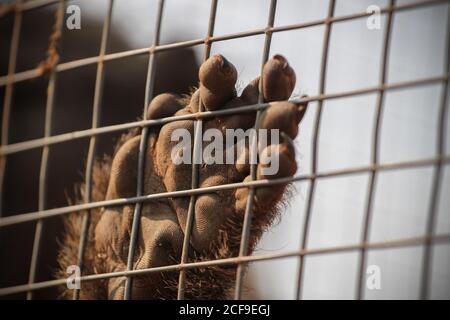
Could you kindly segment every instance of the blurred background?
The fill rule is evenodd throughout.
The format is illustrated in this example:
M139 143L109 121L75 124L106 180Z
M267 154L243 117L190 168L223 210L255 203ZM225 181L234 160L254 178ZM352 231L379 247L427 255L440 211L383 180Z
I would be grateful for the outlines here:
M435 158L439 107L443 84L434 84L386 92L381 124L380 163L390 163ZM444 61L449 2L442 2L394 13L388 69L387 84L440 76L446 73ZM433 167L426 167L379 172L375 187L373 214L369 240L375 242L424 236L432 187ZM318 146L318 173L370 165L372 133L378 93L373 93L324 101ZM307 248L334 247L359 243L361 239L370 173L317 179ZM381 15L381 29L369 30L366 18L333 23L331 34L325 92L332 93L375 86L379 83L386 15ZM135 121L142 114L148 58L145 54L106 62L101 126ZM369 251L367 264L380 266L381 274L381 289L364 291L367 299L419 299L424 246L411 247ZM308 256L305 260L303 297L307 299L354 299L357 282L359 251ZM52 132L58 134L86 129L91 127L96 64L58 73ZM318 95L323 41L325 25L274 33L269 54L280 53L286 57L298 75L294 95ZM148 47L152 44L157 4L155 0L114 0L108 53ZM8 155L3 191L3 215L8 216L38 210L38 185L41 148ZM50 147L47 207L52 208L65 206L74 194L74 184L83 181L89 139L79 139ZM43 137L48 76L15 83L8 143L13 143ZM263 299L295 299L299 259L295 257L251 263L246 278L246 298ZM60 63L98 55L103 21L107 10L107 0L68 1L81 8L81 30L64 28L60 46ZM35 223L24 223L0 229L0 288L27 283ZM165 0L161 36L161 44L204 38L207 32L210 7L210 0ZM187 93L197 82L197 73L203 57L204 45L158 53L154 94L165 92ZM295 183L294 197L280 219L263 237L254 255L296 250L300 247L310 182ZM23 13L16 72L33 69L45 58L57 3ZM270 0L219 0L214 35L223 35L266 27ZM220 53L234 63L239 73L238 88L242 87L260 73L264 34L212 43L211 54ZM278 0L274 26L281 26L319 20L327 16L329 0ZM434 244L430 298L450 299L450 243ZM62 225L60 218L46 219L37 281L51 280L57 266L55 261ZM312 142L317 103L312 102L303 122L296 144L299 175L311 173ZM437 207L436 234L450 234L450 167L444 164L441 193ZM7 74L14 12L0 17L0 77ZM337 0L334 15L340 16L364 12L371 5L386 7L388 0ZM97 154L110 154L119 133L99 136ZM56 288L35 291L35 298L56 298ZM397 0L398 6L422 0ZM4 100L5 86L0 86L0 99ZM447 134L446 155L449 154L450 140ZM25 298L23 294L6 298Z

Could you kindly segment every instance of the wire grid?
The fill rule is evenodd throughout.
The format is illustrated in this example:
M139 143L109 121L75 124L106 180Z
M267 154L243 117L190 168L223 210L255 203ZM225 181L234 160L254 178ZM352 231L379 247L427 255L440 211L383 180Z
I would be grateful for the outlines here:
M249 191L246 204L239 253L239 257L248 256L248 245L250 234L251 223L253 212L253 205L255 194L255 188L251 187ZM259 82L259 88L258 103L264 102L263 91L264 86L263 81L263 71L264 65L268 59L268 58L272 36L272 32L266 32L260 75ZM250 168L251 181L257 180L257 165L255 160L258 150L256 136L252 134L250 144L251 151L249 158L252 164ZM235 294L234 296L236 300L241 299L245 265L242 262L237 265L236 275ZM277 2L276 0L272 0L270 4L267 26L268 29L274 26L275 15ZM258 110L256 115L255 128L258 129L260 120L261 110Z
M202 132L202 119L198 119L194 125L194 141L192 161L191 189L195 189L198 188L199 180L199 172L201 155L200 154L200 147ZM195 212L195 207L196 195L192 194L190 197L183 242L181 258L181 265L185 264L188 260L190 239L191 235ZM207 38L212 37L213 35L217 10L217 0L212 0L209 19ZM185 293L185 288L186 274L184 269L181 269L179 275L178 292L177 297L179 300L184 299ZM211 50L211 42L205 42L204 61L208 60ZM199 113L205 110L200 95L199 96Z
M56 84L57 73L55 72L55 68L51 68L47 91L47 98L45 116L44 138L45 137L51 136L52 122ZM38 210L44 210L46 206L47 192L48 160L49 158L50 146L44 146L42 152L39 176L39 185ZM36 224L35 229L29 273L29 283L34 283L35 281L41 244L42 235L44 227L44 220L38 220ZM60 1L58 7L56 15L56 23L54 32L62 32L65 5L65 1ZM33 291L27 291L27 299L32 299L33 295Z
M88 234L90 209L130 204L136 204L135 208L127 271L85 275L80 276L80 282L127 276L125 298L131 298L131 282L134 276L166 271L180 271L178 298L184 298L185 270L220 265L237 265L235 298L241 298L244 265L250 262L295 257L300 259L297 290L297 299L302 297L304 261L306 256L354 251L360 251L359 269L355 294L358 299L363 299L363 279L367 250L374 250L423 245L425 249L423 261L420 298L429 298L433 244L450 242L450 234L435 235L436 214L442 180L442 167L450 161L450 156L445 156L447 102L449 72L450 31L447 32L445 59L446 68L441 76L394 83L386 83L386 72L388 68L389 46L394 16L396 12L448 2L448 0L433 0L401 5L396 5L395 0L390 0L389 5L380 11L387 16L383 46L380 82L378 86L333 93L325 93L325 87L328 50L332 27L334 23L368 17L370 13L364 12L334 17L335 0L330 0L328 14L325 19L276 27L273 26L277 0L271 1L267 26L263 28L219 36L213 35L218 0L212 0L208 31L206 38L159 45L159 39L164 0L159 0L158 5L154 42L151 47L106 54L113 4L113 0L109 3L103 29L99 56L58 64L52 68L49 79L45 129L44 137L8 145L9 120L14 83L42 76L42 70L36 69L16 73L15 68L22 16L22 12L59 2L59 14L64 11L65 0L32 0L24 2L18 0L11 8L15 13L8 68L8 74L0 77L0 86L6 86L2 124L2 136L0 150L0 176L3 181L6 159L9 154L42 147L42 156L39 189L39 210L8 217L0 217L0 227L35 221L37 222L28 284L0 288L0 296L23 292L27 292L27 298L32 298L32 291L66 284L66 278L35 283L34 275L39 253L39 242L43 221L49 218L75 212L88 210L83 218L83 229L79 250L78 264L82 268L84 250ZM295 103L317 101L318 108L314 124L312 163L312 174L269 180L255 180L204 188L197 188L198 167L192 166L192 189L146 195L142 192L145 146L149 127L186 119L201 121L211 117L263 110L270 104L262 102L261 95L257 104L232 109L204 112L200 101L200 113L184 116L176 116L155 120L145 120L145 111L151 99L154 81L155 55L159 52L205 44L204 60L209 56L212 43L220 41L265 34L262 65L267 61L272 33L325 25L320 80L320 93L316 96L292 99ZM195 212L190 204L183 245L183 252L180 264L145 269L133 270L132 265L134 254L141 207L147 201L170 197L190 197L190 203L194 204L196 195L243 187L250 188L243 228L239 257L189 263L187 259L192 222ZM437 152L434 158L390 163L379 163L378 157L380 128L385 91L422 86L442 83L442 91L437 132ZM377 172L430 166L434 168L433 180L426 232L423 236L377 242L368 242ZM371 165L324 172L317 172L318 138L323 104L325 100L361 95L370 93L378 93L371 149ZM307 242L316 180L324 178L367 173L371 173L361 242L353 245L308 249ZM255 188L308 180L312 184L309 193L300 250L273 254L248 256L247 251L254 192ZM92 163L95 156L96 139L97 135L129 129L136 127L143 127L139 152L137 197L91 202ZM142 54L149 54L149 64L145 91L144 120L109 126L99 127L105 62ZM46 173L49 149L51 145L89 137L89 150L87 158L85 203L45 210ZM51 118L57 73L97 63L92 128L58 135L51 135ZM200 131L196 129L194 150L198 149ZM79 298L79 291L74 290L74 299ZM0 17L7 11L0 11ZM448 15L450 22L450 5Z
M330 19L333 17L335 8L335 0L330 0L326 22L324 35L320 79L320 83L319 94L324 94L325 88L326 75L328 56L328 51L331 33L331 26ZM322 112L323 100L318 102L318 108L315 121L313 139L312 162L312 172L314 175L317 171L318 155L318 142L320 123ZM303 229L303 235L301 245L301 249L305 249L307 244L309 229L311 213L313 202L316 179L312 179L309 193ZM297 299L301 299L303 274L305 262L304 256L301 255L298 276L298 283L296 292L297 294Z
M95 83L95 87L93 107L92 118L92 128L96 128L99 126L101 109L101 103L103 91L104 71L104 61L100 58L97 68ZM96 146L97 144L96 136L90 136L85 175L85 202L89 204L92 200L92 177ZM84 259L84 253L90 225L90 210L87 210L83 218L82 223L81 238L80 238L78 259L77 263L81 271L83 269ZM108 43L113 5L113 0L108 1L107 12L103 26L99 56L104 57ZM76 288L74 291L73 297L75 300L79 299L80 290Z
M137 196L141 196L143 194L145 159L146 150L149 131L149 127L144 127L141 135L139 148L137 182ZM135 207L131 232L129 249L127 261L127 270L132 270L140 220L142 206L142 202L138 202ZM155 52L150 49L148 68L145 91L145 101L144 106L143 119L146 119L148 105L151 99L154 84L155 58ZM162 16L163 10L164 0L160 0L158 3L158 10L157 14L154 38L154 46L159 45ZM132 278L127 276L125 287L124 299L130 299L131 297Z
M376 114L374 121L372 140L372 163L376 164L379 163L379 151L380 129L385 96L383 90L378 93L377 99ZM389 8L384 37L380 78L380 84L385 84L387 75L389 51L393 18L392 8L395 4L395 0L390 0ZM370 174L369 189L367 197L366 209L364 217L362 242L367 242L369 238L369 231L372 214L373 203L377 173L374 169ZM362 248L359 264L359 273L357 285L357 296L360 300L363 296L364 289L363 286L363 277L367 259L366 254L366 250Z

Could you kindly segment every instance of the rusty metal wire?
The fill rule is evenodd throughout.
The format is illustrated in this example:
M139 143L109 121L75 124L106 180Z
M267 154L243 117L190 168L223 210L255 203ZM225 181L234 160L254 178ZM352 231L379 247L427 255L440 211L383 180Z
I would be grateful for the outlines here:
M153 194L130 198L124 198L94 202L32 212L6 217L0 219L0 227L10 226L12 225L34 221L40 219L44 219L71 213L95 208L120 206L139 203L140 202L148 202L163 198L174 197L185 197L194 194L205 194L223 190L254 187L265 187L273 185L297 182L298 181L307 181L315 179L335 177L370 172L374 170L381 171L385 171L432 166L439 162L450 163L450 155L441 157L390 163L384 163L376 166L372 165L336 170L320 172L315 174L297 175L292 177L267 180L262 180L226 184L217 186L183 190Z
M330 0L328 11L326 27L324 33L322 59L321 63L320 84L319 93L324 95L325 89L326 77L330 37L332 24L330 22L334 14L335 6L335 0ZM313 203L316 179L311 179L310 186L304 223L303 226L303 231L301 243L301 249L305 249L307 245L311 214ZM318 161L318 143L320 124L323 104L323 100L318 102L318 108L314 124L312 160L312 172L314 175L317 171ZM298 274L297 276L298 280L296 289L297 299L301 299L303 281L303 274L305 267L305 260L303 256L301 256Z
M57 74L53 64L49 64L48 66L50 74L47 91L47 98L45 116L44 138L51 135L54 104L54 100L56 89L56 82ZM41 162L39 176L39 187L38 210L44 210L46 206L47 190L48 163L50 150L50 146L44 146L42 150ZM37 220L36 224L29 273L29 282L30 284L35 282L36 275L38 266L38 262L44 225L44 220ZM54 29L50 41L51 52L49 48L48 56L49 54L49 61L57 62L58 58L58 54L55 47L62 31L63 23L63 19L65 11L65 0L60 0L56 14ZM33 292L29 291L27 294L27 299L31 300L33 297Z
M0 210L0 228L30 222L37 222L28 284L0 288L0 296L23 292L30 298L35 290L64 285L67 279L35 282L35 278L43 223L45 219L77 212L83 213L82 234L79 246L78 265L82 267L85 248L89 235L90 209L135 204L126 271L84 275L79 278L81 282L120 277L126 277L124 299L131 299L132 277L156 272L179 271L178 298L183 300L185 293L186 270L221 265L237 265L236 282L234 298L241 299L245 267L250 262L296 257L300 260L297 287L297 298L301 299L306 256L353 251L360 252L356 298L363 298L363 276L368 250L373 250L424 245L425 251L423 262L421 285L421 298L429 298L429 293L433 244L450 242L450 234L435 235L436 214L442 180L443 166L450 163L450 156L445 155L447 102L448 97L450 34L447 40L445 67L442 75L428 78L411 80L397 83L388 83L386 76L388 68L389 46L394 14L398 12L443 3L449 0L433 0L397 5L394 0L380 10L387 18L384 39L380 81L379 85L351 90L331 93L325 92L328 52L333 24L367 17L371 13L363 12L340 16L334 16L335 0L330 0L327 18L313 21L274 27L277 0L271 0L267 25L263 28L223 35L213 35L218 0L211 0L211 5L208 30L205 38L160 45L159 41L164 4L164 0L158 0L154 41L151 47L106 54L113 4L110 0L104 22L100 52L98 56L56 64L50 73L44 137L12 144L8 144L9 117L14 84L42 76L42 71L38 68L16 73L15 68L22 16L23 12L60 2L59 14L64 14L64 0L33 0L25 2L18 1L11 6L0 11L0 17L13 10L15 15L9 60L8 74L0 77L0 86L5 86L5 97L3 105L2 134L0 149L0 194L4 193L2 188L7 155L42 147L38 211L3 217ZM175 116L154 120L146 120L146 113L153 91L156 57L158 52L200 45L205 45L204 60L209 57L212 44L216 42L265 34L261 71L268 58L271 40L274 33L307 28L321 25L325 26L324 34L319 95L292 99L293 103L318 101L313 133L312 174L269 180L256 180L255 165L251 169L252 181L236 183L198 189L198 167L193 164L191 189L153 194L144 194L143 183L146 145L150 127L180 120L194 120L198 122L213 117L254 111L258 114L268 106L260 96L257 104L219 111L204 111L200 100L199 112L193 115ZM431 158L391 163L380 163L378 157L380 128L385 92L393 90L418 87L442 83L442 95L439 115L438 136L436 156ZM369 242L370 221L377 173L381 171L398 170L419 167L434 167L434 174L426 232L424 236L379 242ZM324 172L318 172L318 140L323 102L334 99L361 95L378 93L377 107L374 121L371 165ZM307 249L308 234L317 179L370 173L370 179L361 242L352 245ZM310 185L300 249L295 251L255 256L248 256L248 243L251 225L254 190L259 187L308 181ZM191 229L195 215L194 205L196 197L201 194L236 188L249 188L249 194L244 218L239 257L189 263L188 258ZM133 264L141 211L144 203L167 197L190 197L190 201L180 264L161 267L133 270ZM98 135L135 128L142 127L138 166L137 192L136 197L92 202L92 169ZM99 127L105 62L145 54L149 54L149 61L145 92L143 120L109 126ZM51 121L57 73L97 63L97 70L91 129L51 136ZM50 146L82 138L89 138L89 148L86 170L85 203L50 209L45 209L46 175ZM195 134L194 149L198 148L200 133L199 128ZM74 290L74 299L79 299L79 290Z
M114 125L91 129L82 130L53 136L46 138L40 138L12 144L0 146L0 156L3 156L36 148L42 147L46 145L56 144L97 135L126 130L137 127L141 127L156 126L175 121L201 119L247 112L264 109L268 107L270 103L259 103L257 104L216 111L205 111L194 114L179 116L174 116L153 120L144 120ZM378 92L382 90L387 91L435 84L445 82L448 78L448 74L443 74L445 75L414 80L375 86L340 92L324 94L302 98L295 98L288 100L295 103L301 103L326 100L330 100L347 97L363 95Z
M372 162L375 166L379 161L379 151L380 129L382 118L382 114L384 105L385 91L381 90L378 95L377 99L377 104L373 129L372 146L371 150L372 154ZM386 83L390 42L393 19L393 14L392 9L395 4L395 0L391 0L389 4L389 8L385 31L383 46L380 77L380 84L382 85ZM370 176L369 187L368 191L366 209L364 219L362 238L363 243L367 242L369 238L369 231L371 220L374 197L376 180L377 174L377 170L373 170ZM367 254L365 249L363 248L360 256L356 298L362 299L364 291L363 283L366 265Z
M15 13L10 50L9 54L8 73L7 78L12 79L15 72L16 64L20 33L22 22L22 11L16 11ZM1 146L8 145L9 135L9 129L13 89L13 82L8 81L6 87L3 105L2 125L1 134ZM1 203L3 203L3 193L4 175L6 163L6 156L0 153L0 218L2 215L2 208ZM22 0L18 2L19 5L22 1Z
M437 211L441 190L444 162L438 161L434 167L433 182L429 207L428 219L426 229L426 237L432 236L435 232ZM436 155L438 158L445 153L445 149L447 132L447 124L446 122L448 111L449 80L447 79L443 84L441 94L440 110L438 114L438 122L437 133L438 135L436 149ZM421 290L420 295L421 299L428 299L430 294L431 272L432 251L433 247L431 241L426 241L424 250L422 271ZM449 6L447 16L447 28L446 51L444 55L444 64L446 72L450 72L450 4Z
M101 105L103 92L104 70L104 62L101 58L97 66L92 117L92 128L94 129L98 127L100 123ZM89 203L92 202L92 177L97 141L96 136L91 136L90 138L85 175L85 203ZM77 263L81 271L83 269L84 261L84 255L85 249L88 239L90 223L90 210L87 210L84 214L82 222L81 236L79 246L78 260ZM100 58L105 55L108 43L111 21L114 0L109 0L107 10L103 26L100 50ZM75 288L73 298L75 300L79 299L80 290Z
M300 256L313 255L334 254L359 250L363 248L373 250L381 250L419 246L425 244L427 241L433 244L450 242L450 234L443 234L434 236L430 238L422 237L395 239L387 241L373 242L364 244L360 243L350 245L329 247L270 254L222 259L189 263L182 265L178 264L151 268L98 274L86 275L79 278L80 282L91 281L126 276L130 277L168 271L184 270L214 266L238 264L244 262L252 262L273 260ZM46 281L36 283L0 288L0 296L9 295L29 291L33 291L51 287L54 287L66 284L67 279L58 279L54 280Z
M199 172L201 156L200 154L200 147L202 132L202 118L195 121L194 131L194 142L192 160L191 188L194 189L198 188L199 180ZM183 242L181 258L180 264L182 265L188 262L189 248L195 213L196 194L192 194L190 197ZM213 36L217 9L217 0L212 0L211 5L207 36L208 39ZM179 275L178 292L177 296L178 300L184 299L185 293L186 274L184 269L181 269ZM211 43L206 41L205 46L203 61L207 60L211 51ZM203 103L199 94L199 110L201 113L204 109Z
M249 243L251 223L252 221L255 192L255 188L250 187L245 210L242 231L239 253L239 257L247 256ZM272 37L272 32L268 31L266 33L261 64L261 68L259 82L259 90L258 103L262 103L264 101L263 90L263 68L268 59ZM234 296L235 300L240 300L242 296L242 289L244 278L244 274L246 265L239 263L237 267L236 274L235 294ZM276 0L271 0L267 25L267 30L269 30L274 24L277 2ZM250 142L251 153L250 158L257 158L257 144L256 137L253 135ZM257 161L253 161L250 170L251 181L257 181ZM258 129L261 112L261 110L258 110L256 116L255 125L255 129Z
M334 23L354 20L367 17L371 14L364 11L363 12L336 17L328 20L326 18L308 22L283 26L273 27L269 29L263 28L212 37L204 39L197 39L150 47L136 49L120 52L108 54L104 56L103 61L109 61L139 55L146 54L153 52L165 51L195 46L210 42L217 42L264 34L268 32L274 33L300 29L323 25L327 24L327 22ZM6 76L0 76L0 86L4 86L9 82L18 82L27 80L41 76L40 69L34 69L12 74L10 77ZM95 56L71 61L59 64L56 68L57 73L80 67L98 63L99 57ZM392 10L398 12L445 3L449 0L426 0L420 2L404 4L395 6ZM389 8L381 8L380 13L386 13Z
M138 161L137 176L137 197L142 196L144 191L144 181L145 159L149 130L148 126L143 128L140 140ZM133 220L131 230L129 249L127 261L127 270L132 270L133 266L141 214L142 208L142 202L138 202L135 207L133 216ZM143 115L143 119L146 119L147 113L147 109L152 98L153 93L154 81L156 52L150 49L148 68L145 91L145 98ZM159 0L158 5L155 28L153 42L154 40L154 46L158 46L160 41L160 34L162 19L164 4L164 0ZM124 299L131 299L132 277L127 277L125 285Z

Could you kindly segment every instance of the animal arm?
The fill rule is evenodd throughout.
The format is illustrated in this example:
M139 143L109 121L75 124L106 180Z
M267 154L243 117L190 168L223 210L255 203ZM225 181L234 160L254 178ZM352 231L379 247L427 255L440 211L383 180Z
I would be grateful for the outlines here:
M295 151L291 141L298 135L298 126L306 111L307 104L296 104L286 101L290 96L295 85L296 76L286 59L280 55L276 55L264 65L262 93L265 102L270 102L269 107L262 112L256 134L265 129L269 136L265 144L258 143L260 160L256 171L258 179L273 179L292 176L296 171ZM189 251L189 261L213 260L238 256L244 215L249 192L249 188L239 188L198 195L195 204L195 211ZM166 93L154 98L148 107L147 120L172 116L187 115L197 112L200 100L207 111L233 108L257 103L259 94L259 77L250 82L238 98L235 87L237 73L233 64L220 55L215 55L204 62L199 71L199 88L188 98ZM143 204L133 269L139 269L177 264L180 260L189 204L189 197L161 199ZM199 171L199 187L208 187L251 180L249 142L239 139L224 143L225 139L211 147L212 137L221 134L224 138L229 130L249 130L255 127L256 112L244 113L203 119L203 131L213 130L210 139L202 139L202 146L215 161L201 164ZM186 161L174 161L173 156L191 151L192 145L181 149L177 139L172 139L181 131L194 137L194 120L181 120L150 128L144 172L144 195L181 190L191 188L191 164ZM85 256L84 274L96 274L126 270L127 258L134 208L134 204L93 210ZM93 201L136 196L139 145L141 136L139 130L133 130L122 137L112 158L105 158L96 162L93 173ZM197 268L186 271L186 299L226 299L233 287L235 276L235 266L213 266L205 268ZM256 189L249 246L249 254L253 251L262 234L270 225L280 211L279 206L285 199L287 184L278 184L273 186ZM132 286L132 299L172 299L177 297L178 272L151 273L134 278ZM65 223L66 231L59 254L60 271L57 276L66 277L65 271L68 265L76 264L78 243L80 238L81 220L80 215L74 214L67 217ZM119 277L94 282L83 283L80 297L86 299L123 299L125 278ZM275 159L278 163L276 172L266 170ZM231 163L226 161L227 156L236 160ZM277 137L273 134L278 132L282 133Z

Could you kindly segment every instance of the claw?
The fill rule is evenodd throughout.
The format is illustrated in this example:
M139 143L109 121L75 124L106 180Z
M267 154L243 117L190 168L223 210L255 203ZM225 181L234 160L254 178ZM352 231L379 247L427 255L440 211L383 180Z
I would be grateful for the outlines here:
M298 118L297 122L300 123L304 116L307 110L308 106L308 102L302 102L296 105L298 106L297 120ZM301 98L306 98L309 96L305 95L302 95Z

